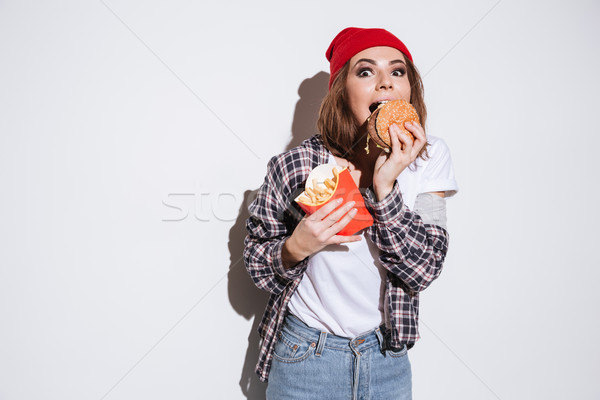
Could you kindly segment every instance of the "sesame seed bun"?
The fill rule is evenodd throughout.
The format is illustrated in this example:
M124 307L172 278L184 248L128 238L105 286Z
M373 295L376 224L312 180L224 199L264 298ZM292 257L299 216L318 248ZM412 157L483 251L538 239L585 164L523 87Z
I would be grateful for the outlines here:
M405 122L420 122L418 115L415 109L410 103L405 100L395 100L380 104L368 119L367 126L367 130L370 137L380 147L387 151L391 150L391 141L389 131L390 125L395 124L403 131L414 141L414 137L411 132L405 128Z

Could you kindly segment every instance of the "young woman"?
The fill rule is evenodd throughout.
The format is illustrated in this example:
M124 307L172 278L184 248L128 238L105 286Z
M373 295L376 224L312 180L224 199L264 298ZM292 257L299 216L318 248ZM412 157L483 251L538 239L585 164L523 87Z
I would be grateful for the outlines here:
M269 160L267 174L254 202L250 205L244 254L247 269L257 286L272 293L259 329L262 340L257 372L263 381L268 381L267 398L275 399L410 399L412 377L407 352L419 338L417 322L419 295L440 274L447 249L445 198L457 192L450 154L443 140L425 134L426 111L421 78L405 45L391 33L381 29L346 28L336 36L325 54L330 64L329 93L323 101L318 122L319 133L294 148ZM353 203L329 203L310 216L297 217L293 201L313 167L331 162L347 168L364 195L365 204L374 219L373 225L352 236L336 235L356 214ZM392 150L387 154L370 141L366 152L366 121L373 105L381 101L405 99L415 107L422 123L405 125L415 138L414 143L396 124L390 127Z

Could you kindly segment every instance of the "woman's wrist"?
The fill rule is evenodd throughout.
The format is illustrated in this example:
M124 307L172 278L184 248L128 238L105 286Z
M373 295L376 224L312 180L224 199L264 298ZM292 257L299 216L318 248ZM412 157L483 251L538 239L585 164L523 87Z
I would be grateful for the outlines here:
M385 198L390 194L393 188L393 184L389 186L387 185L378 185L375 183L373 183L373 191L375 195L378 202L382 201Z
M282 262L285 269L290 269L297 265L301 261L307 256L302 256L301 252L297 248L294 244L292 237L285 240L281 253L282 258Z

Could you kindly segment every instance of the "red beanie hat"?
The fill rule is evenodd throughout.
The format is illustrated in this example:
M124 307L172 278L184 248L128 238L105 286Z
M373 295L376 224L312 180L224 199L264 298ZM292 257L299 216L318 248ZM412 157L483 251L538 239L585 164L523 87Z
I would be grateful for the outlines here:
M329 88L330 88L337 74L347 61L361 51L371 47L382 46L386 46L394 48L400 51L413 62L412 56L404 44L395 36L389 32L383 29L369 29L350 27L343 30L334 38L326 52L326 57L330 64L330 73Z

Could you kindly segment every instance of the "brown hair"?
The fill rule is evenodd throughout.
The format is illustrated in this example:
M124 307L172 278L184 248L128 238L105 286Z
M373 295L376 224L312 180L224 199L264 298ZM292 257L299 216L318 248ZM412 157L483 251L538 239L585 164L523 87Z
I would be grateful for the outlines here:
M340 70L332 84L330 90L322 101L317 122L317 127L322 136L325 146L336 156L348 159L354 158L356 151L362 149L362 146L357 146L366 135L359 137L359 128L348 105L346 87L346 82L349 70L349 60ZM411 86L411 95L410 102L418 113L421 125L425 131L427 112L424 100L424 90L421 77L416 67L409 58L405 57L409 82ZM419 153L419 157L424 159L428 156L427 151L428 142Z

